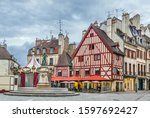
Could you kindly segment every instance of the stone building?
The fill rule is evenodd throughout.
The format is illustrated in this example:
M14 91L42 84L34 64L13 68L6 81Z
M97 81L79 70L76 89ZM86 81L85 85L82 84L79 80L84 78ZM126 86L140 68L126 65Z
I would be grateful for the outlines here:
M32 52L34 51L34 55L37 61L41 64L42 64L42 58L44 53L46 53L47 57L46 60L47 58L46 62L46 66L51 69L54 70L54 68L58 63L59 56L63 54L64 50L65 51L71 54L72 54L75 47L75 44L69 44L69 39L67 35L65 36L61 33L59 33L58 38L56 38L52 36L52 38L47 40L42 40L37 38L35 44L36 45L32 48L28 50L28 52L27 59L29 63L29 59L30 60L32 56Z
M149 48L148 49L147 45L149 41L149 31L143 31L144 27L143 30L140 23L140 15L138 14L132 17L130 17L128 13L123 13L122 18L121 20L115 17L111 18L109 18L105 21L100 24L101 29L105 30L105 31L110 38L115 42L116 42L120 45L120 49L125 53L124 62L124 90L127 91L132 91L137 89L138 88L140 90L144 90L148 89L148 82L149 77L146 76L146 71L148 76L148 70L149 72L148 67L147 62L148 64L147 57L147 52ZM146 34L146 38L145 36Z
M18 68L19 65L14 57L9 53L7 49L7 45L6 44L2 45L0 43L0 91L7 91L14 90L14 85L18 83L17 82L15 79L15 76L13 72L14 67L15 68Z

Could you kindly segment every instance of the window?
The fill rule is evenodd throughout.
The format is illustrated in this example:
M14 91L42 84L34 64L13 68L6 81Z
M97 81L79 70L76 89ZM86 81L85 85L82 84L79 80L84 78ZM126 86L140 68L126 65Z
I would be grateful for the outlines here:
M93 50L94 48L94 44L90 44L89 46L89 50Z
M46 49L44 47L42 52L43 54L46 53Z
M117 67L114 67L113 69L113 73L117 75L120 75L120 72Z
M94 33L90 33L90 37L93 37L94 35Z
M40 50L38 48L37 50L37 54L40 54Z
M50 58L50 63L48 64L52 66L53 64L53 58Z
M100 70L101 69L97 68L95 70L95 75L100 75Z
M135 75L135 64L133 64L133 75Z
M125 56L127 56L127 49L125 47Z
M140 41L141 45L143 42L143 40L141 38Z
M15 78L14 79L14 85L18 85L18 84L17 80L19 79Z
M36 59L39 64L39 58Z
M119 55L116 55L116 60L119 60Z
M100 60L101 56L100 58L100 54L96 54L95 53L94 58L95 61Z
M127 57L130 57L130 50L128 48L127 52L128 50L127 54L128 52Z
M90 74L90 70L88 69L89 70L85 70L85 76L89 76Z
M127 63L125 63L125 74L127 74Z
M140 64L138 64L138 75L140 75Z
M72 76L73 75L71 70L70 72L70 76Z
M131 39L130 37L129 42L132 43L132 38Z
M79 76L79 70L75 72L75 76Z
M58 72L58 76L62 76L62 71L60 69Z
M83 62L84 60L84 56L79 56L78 59L79 62Z
M144 64L144 76L146 76L146 66Z
M137 48L137 58L139 58L139 50Z
M143 65L141 65L141 74L143 77Z
M134 58L134 51L131 51L131 58Z
M54 48L50 48L50 53L54 53Z
M131 75L131 63L129 63L129 75Z

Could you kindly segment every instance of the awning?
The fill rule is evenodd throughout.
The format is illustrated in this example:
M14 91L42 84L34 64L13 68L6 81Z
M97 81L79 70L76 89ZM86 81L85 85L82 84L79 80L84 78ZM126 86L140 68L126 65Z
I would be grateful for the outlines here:
M102 78L104 77L93 75L95 76L90 76L86 78L84 78L84 80L97 81L108 81L110 79Z
M107 81L110 80L99 76L91 76L84 78L82 78L77 76L73 76L71 77L63 77L65 78L61 77L55 77L51 78L51 81Z
M81 80L81 78L76 76L71 76L73 77L64 77L66 78L60 77L55 77L51 78L51 81L77 81Z

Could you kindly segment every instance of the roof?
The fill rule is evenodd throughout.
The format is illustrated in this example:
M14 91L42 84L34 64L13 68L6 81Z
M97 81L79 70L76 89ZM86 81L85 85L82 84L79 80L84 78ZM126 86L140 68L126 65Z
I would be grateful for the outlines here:
M124 54L117 46L116 43L114 43L112 39L110 39L106 33L104 31L97 27L93 25L92 26L93 28L97 33L100 39L103 38L104 42L108 44L108 46L112 49L114 53L121 55L125 55Z
M72 65L71 61L72 61L71 57L67 52L63 51L63 52L59 57L57 66L71 66Z
M54 47L58 47L58 40L56 39L51 39L53 40L48 40L47 42L47 40L42 42L42 43L34 47L37 48L47 48Z
M34 55L32 55L32 57L29 62L25 67L33 68L33 67L37 68L42 66L37 62L37 61Z
M114 51L112 52L120 55L124 55L124 53L117 47L116 43L113 42L113 40L111 40L105 32L98 27L92 24L91 23L90 27L89 27L87 32L84 36L78 47L73 55L73 58L75 56L79 49L82 44L82 43L84 40L84 39L89 32L90 29L93 28L95 32L96 32L98 36L103 42L103 43L109 47L109 51L110 50Z
M40 40L40 44L37 45L33 47L28 50L28 55L31 55L31 51L33 48L36 49L42 50L44 48L58 48L59 46L59 44L58 39L52 38L54 39L48 40Z
M12 55L10 55L10 54L6 48L2 46L0 46L0 59L12 59Z
M84 78L79 77L75 76L63 78L64 77L55 77L51 78L51 81L106 81L110 80L99 76L94 75L96 76L91 76Z

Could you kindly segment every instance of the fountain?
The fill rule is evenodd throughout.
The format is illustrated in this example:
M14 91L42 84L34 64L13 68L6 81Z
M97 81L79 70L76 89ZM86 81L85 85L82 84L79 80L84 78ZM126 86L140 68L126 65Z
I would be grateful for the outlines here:
M48 97L54 97L71 96L75 96L80 94L73 92L67 90L69 89L65 88L58 88L57 86L57 88L49 86L51 85L51 81L49 79L48 75L52 73L49 68L45 66L46 62L45 59L46 61L45 57L43 57L42 66L39 64L35 58L35 56L33 55L31 60L29 64L28 63L27 67L23 68L24 72L29 72L29 69L30 70L30 73L32 72L32 73L36 72L39 73L38 78L37 86L35 87L18 87L18 90L11 91L9 92L5 92L4 95L17 96L31 96ZM29 68L30 66L31 70L30 69Z

